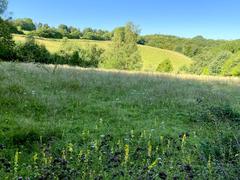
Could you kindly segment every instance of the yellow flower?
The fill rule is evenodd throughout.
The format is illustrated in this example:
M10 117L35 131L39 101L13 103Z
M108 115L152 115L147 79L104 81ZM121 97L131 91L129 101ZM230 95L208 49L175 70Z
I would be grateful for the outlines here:
M152 151L152 146L150 140L148 143L148 156L151 157Z
M129 145L127 143L125 146L125 162L126 164L129 158Z

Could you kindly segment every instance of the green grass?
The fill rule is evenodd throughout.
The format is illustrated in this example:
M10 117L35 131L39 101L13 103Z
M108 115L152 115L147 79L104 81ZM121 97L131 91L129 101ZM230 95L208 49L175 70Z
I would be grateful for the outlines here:
M74 67L12 63L0 63L0 176L10 180L19 177L35 179L43 178L48 179L60 179L68 177L72 179L113 179L134 179L138 178L147 179L171 178L220 179L237 179L239 175L239 146L240 80L232 78L221 78L198 76L162 74L155 74L120 71L109 71L93 69L83 69Z
M168 59L172 62L174 69L175 72L179 72L177 71L183 66L189 67L191 65L192 61L192 60L184 55L181 54L173 51L165 50L148 46L139 46L139 47L143 61L143 70L146 71L155 71L160 63L165 60ZM80 40L68 40L68 44L72 46L80 47L84 47L87 45L95 44L102 48L107 49L109 46L111 42L107 41L100 41ZM62 42L61 40L48 39L42 38L36 38L37 42L46 46L48 50L52 52L56 52L60 49ZM25 40L25 36L21 35L14 35L14 40L16 41L20 41L20 42Z

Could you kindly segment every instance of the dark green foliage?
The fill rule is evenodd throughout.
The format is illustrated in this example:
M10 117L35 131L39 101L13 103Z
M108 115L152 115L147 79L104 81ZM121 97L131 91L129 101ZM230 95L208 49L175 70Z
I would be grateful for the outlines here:
M15 26L20 28L22 30L31 31L36 30L36 28L35 24L34 24L32 19L28 18L23 18L25 19L17 19L12 21L12 22Z
M100 59L103 52L104 52L103 49L96 48L98 47L96 46L90 46L84 49L76 49L72 51L70 49L69 52L63 51L60 52L60 58L62 62L59 64L68 64L76 66L85 67L93 67L97 68L100 62ZM59 62L58 59L57 62Z
M35 31L34 31L31 33L32 35L46 38L50 38L61 39L63 38L63 34L60 33L57 29L48 27L49 26L44 26L40 28L39 28Z
M47 49L43 45L39 45L35 42L34 38L30 37L28 37L27 41L24 43L17 44L16 49L15 47L16 51L17 59L22 62L33 62L46 63L50 63L51 59L51 56Z
M193 38L180 38L175 36L155 35L148 35L140 38L139 43L144 42L145 45L162 48L163 49L167 49L179 52L184 54L190 57L195 61L191 67L188 71L195 74L216 75L235 76L239 76L240 72L240 66L234 54L237 54L240 50L240 40L231 41L217 40L212 40L206 39L201 36L197 36Z
M82 37L81 37L82 39L95 40L111 40L112 36L112 34L110 32L99 29L100 30L95 30L91 28L87 28L85 29L84 29L82 33Z
M12 60L14 57L15 56L13 50L15 44L13 40L12 41L12 36L10 32L11 28L8 22L3 20L0 17L0 59L5 60Z
M141 38L145 43L143 44L155 47L159 47L159 48L171 50L175 51L180 52L190 57L196 56L197 55L201 53L204 48L209 47L213 47L218 45L221 44L221 41L217 41L211 40L206 39L201 36L197 36L197 37L191 39L189 38L182 38L174 36L160 35L145 35L147 36L142 36Z
M156 71L161 72L172 72L173 71L173 67L171 61L168 59L165 60L161 63L159 65L156 70Z
M33 62L49 64L66 64L83 67L98 67L103 50L98 48L96 47L98 46L90 46L84 49L74 49L61 50L59 53L51 54L48 51L43 45L39 45L35 42L34 38L30 36L25 43L21 43L16 45L15 49L16 55L17 60L23 62Z

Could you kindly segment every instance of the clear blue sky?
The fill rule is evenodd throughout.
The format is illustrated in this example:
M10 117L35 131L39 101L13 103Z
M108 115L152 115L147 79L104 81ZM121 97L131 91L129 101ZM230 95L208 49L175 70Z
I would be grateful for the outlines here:
M82 29L86 27L100 28L104 29L111 30L115 27L120 26L129 21L131 21L140 26L142 34L151 34L155 33L176 35L186 37L192 37L198 35L202 35L208 38L221 39L240 39L240 0L9 0L9 6L8 11L13 13L13 17L16 18L30 17L36 22L40 22L47 23L52 26L56 26L62 23L78 27Z

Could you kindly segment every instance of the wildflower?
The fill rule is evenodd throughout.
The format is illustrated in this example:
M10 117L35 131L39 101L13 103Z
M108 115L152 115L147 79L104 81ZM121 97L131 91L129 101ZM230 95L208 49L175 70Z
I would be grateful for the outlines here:
M148 143L148 156L151 157L152 150L152 146L150 140Z
M125 146L125 162L126 164L129 158L129 145L127 143Z
M65 161L66 157L66 153L64 149L62 152L62 159L64 159Z
M185 132L182 137L182 146L181 144L182 148L183 148L186 141L187 136L186 136Z
M211 164L211 156L209 155L207 167L208 167L210 174L211 172L212 167Z
M71 154L73 151L73 144L71 143L69 143L67 147L68 150Z
M147 168L150 170L156 166L157 166L161 159L162 158L158 158Z
M14 172L17 173L18 167L19 158L19 154L18 149L15 154L14 161Z

